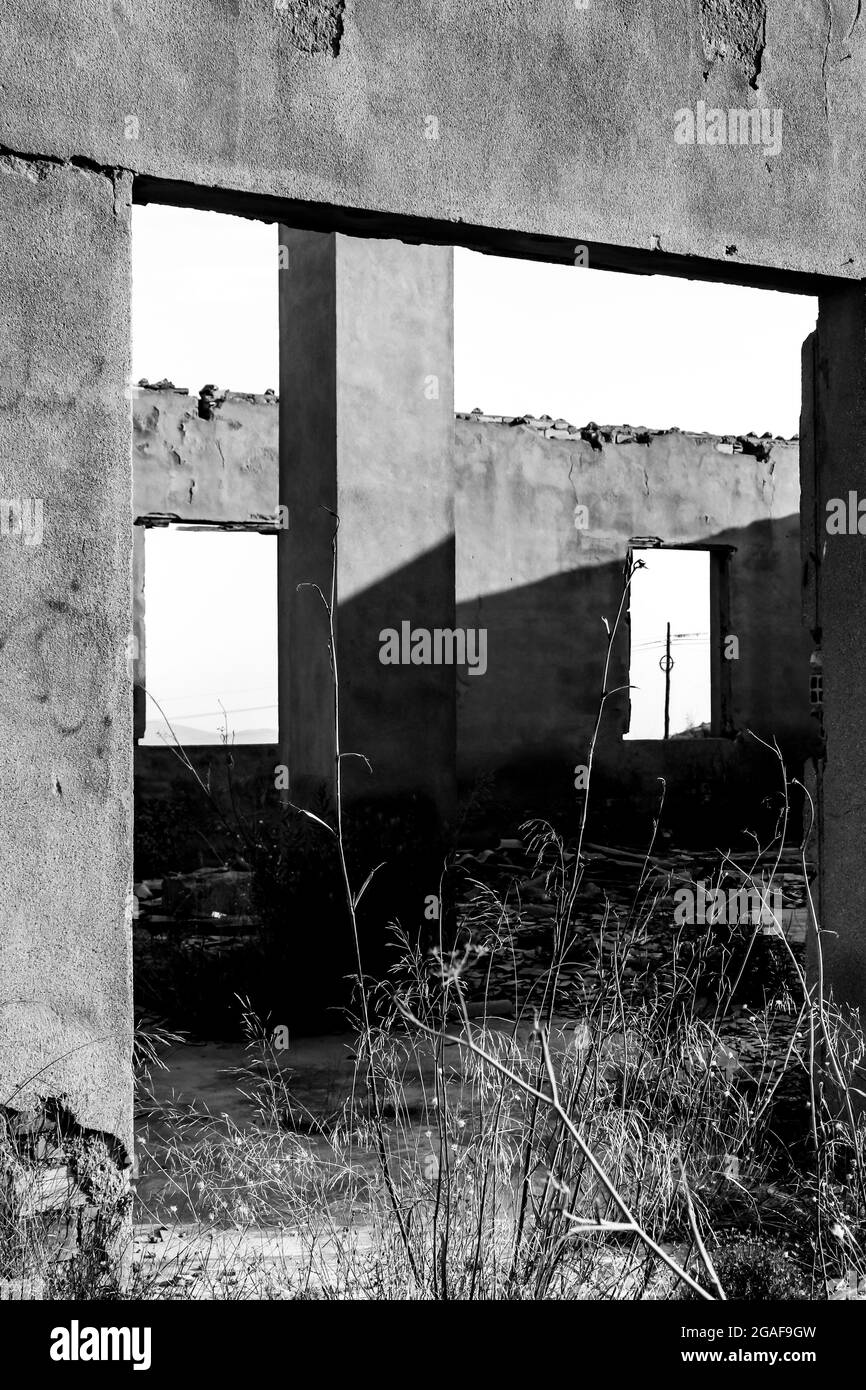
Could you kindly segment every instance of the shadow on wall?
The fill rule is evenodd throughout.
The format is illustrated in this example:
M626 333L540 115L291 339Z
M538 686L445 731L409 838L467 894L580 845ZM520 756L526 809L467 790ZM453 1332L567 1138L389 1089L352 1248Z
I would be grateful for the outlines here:
M805 760L820 750L818 727L809 710L810 636L800 624L799 517L788 516L702 537L701 543L736 547L730 563L729 631L739 637L739 658L730 668L732 737L623 742L628 726L628 693L624 690L607 700L596 752L590 808L593 833L645 845L661 792L660 778L667 780L664 825L681 844L736 837L747 828L773 833L782 783L777 759L746 732L779 742L789 777L802 777ZM626 544L620 561L577 569L458 604L457 624L487 629L488 672L482 677L458 676L458 772L463 795L484 784L487 813L574 816L578 805L573 768L586 762L601 692L607 639L602 619L614 624L624 582ZM628 683L629 635L626 611L613 649L607 687L612 690ZM799 797L794 796L792 831L800 833Z
M344 751L366 755L346 760L347 848L355 888L379 865L358 914L366 969L376 978L388 967L387 929L396 919L411 933L425 930L424 901L438 892L445 849L441 812L457 774L464 796L450 816L451 838L462 844L495 843L529 815L542 815L566 832L575 830L582 801L574 786L574 765L585 762L598 708L606 646L603 617L613 624L622 592L625 559L577 568L458 605L452 626L486 630L486 671L470 676L466 667L382 664L382 632L441 613L453 588L453 546L436 547L342 605L338 617ZM351 939L332 836L299 814L284 820L274 786L275 747L247 745L230 751L235 800L259 828L254 853L226 835L193 778L169 748L136 749L137 878L241 857L237 867L254 874L251 890L263 930L217 949L176 931L151 944L147 930L137 932L138 1000L206 1036L235 1036L238 993L254 998L264 1012L303 1031L334 1025L335 1010L350 1005ZM777 760L742 730L779 740L789 776L802 776L804 760L819 749L808 701L810 639L799 626L799 558L790 538L797 519L788 517L714 535L706 540L737 547L730 572L730 625L740 638L740 657L731 675L735 737L622 742L629 710L626 691L609 699L602 724L590 798L589 838L647 847L664 777L668 786L662 826L681 845L737 844L748 829L766 843L775 831L782 790ZM190 749L192 760L231 818L225 749ZM623 623L612 654L609 687L624 685L628 678L629 629ZM322 725L332 718L332 688L321 680L314 691ZM306 804L331 822L334 806L312 794ZM325 640L322 602L307 594ZM799 803L790 828L798 834Z
M605 618L613 624L622 593L626 545L622 561L585 566L457 605L454 627L486 631L486 672L471 675L465 666L385 665L380 660L383 630L422 626L432 591L438 590L437 616L445 609L445 580L453 571L453 546L438 546L341 605L338 614L343 750L355 755L344 762L346 801L398 801L408 815L412 806L426 827L433 807L453 826L461 814L452 796L455 773L474 829L512 830L524 814L547 815L567 823L578 811L573 768L586 761L598 708L606 648ZM818 729L809 712L809 635L800 625L799 589L798 518L789 516L716 533L705 541L735 547L730 566L730 630L739 637L739 659L730 666L732 737L623 742L629 716L627 691L608 700L597 745L591 806L593 833L644 845L665 779L667 784L664 825L682 844L734 839L748 828L766 834L774 825L781 782L777 760L746 732L779 742L789 777L802 777L805 760L819 751ZM184 793L192 860L208 863L208 841L219 828L199 823L191 808L200 794L170 749L136 749L138 807L159 801L168 816L172 800ZM236 788L245 802L258 807L272 796L276 749L246 745L232 750ZM608 688L627 685L629 637L626 614L612 653ZM226 757L219 748L195 751L196 765L221 767ZM332 718L330 691L320 690L317 709L323 722Z
M444 821L452 820L455 806L457 763L457 713L454 696L456 668L446 665L384 664L382 633L401 630L401 625L455 627L454 579L455 553L453 538L428 550L339 606L337 633L340 670L343 750L364 753L371 767L358 758L348 759L344 768L344 784L348 798L415 795L441 807Z

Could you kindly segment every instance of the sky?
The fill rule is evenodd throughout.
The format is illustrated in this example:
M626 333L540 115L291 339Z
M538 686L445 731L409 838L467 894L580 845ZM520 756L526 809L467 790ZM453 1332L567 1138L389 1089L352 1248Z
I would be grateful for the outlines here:
M157 527L145 531L146 663L148 722L144 743L159 743L169 724L180 744L203 741L190 733L193 729L206 731L215 742L224 726L234 729L237 741L270 741L276 734L277 649L277 536L217 531L209 532ZM178 585L183 584L183 603L178 602ZM254 612L250 612L249 595L255 595ZM245 585L237 584L237 573L244 574ZM259 739L248 738L257 731L264 731Z
M629 275L485 256L455 249L455 409L507 415L546 414L580 425L590 422L725 433L769 433L790 437L799 429L801 343L814 326L818 307L814 298L693 281ZM168 379L196 395L205 383L240 391L278 390L277 227L227 215L149 205L133 207L133 381ZM216 591L224 565L219 549L198 544L211 538L195 532L196 561L176 533L160 532L163 542L148 541L154 568L146 579L148 685L173 721L204 730L204 741L216 740L224 715L204 716L222 703L237 734L276 727L275 669L254 655L274 643L274 603L261 596L271 583L265 561L243 560L249 590L239 592L246 619L232 643L222 639L219 661L193 642L189 610L159 597L193 581L204 597ZM150 739L158 737L159 714L151 701ZM669 608L671 597L660 583L661 606Z

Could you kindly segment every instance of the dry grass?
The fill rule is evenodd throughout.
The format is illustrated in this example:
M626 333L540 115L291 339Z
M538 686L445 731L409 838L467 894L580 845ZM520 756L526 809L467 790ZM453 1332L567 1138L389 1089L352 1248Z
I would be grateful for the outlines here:
M860 1102L866 1043L855 1019L834 1008L824 991L820 928L810 899L811 930L819 969L812 981L780 932L785 978L753 1012L747 1060L734 1055L728 1026L761 930L720 952L711 927L693 939L670 976L637 975L628 965L629 950L667 909L647 861L625 921L605 916L590 991L569 966L579 927L586 801L576 839L568 844L546 824L525 828L553 910L550 966L527 1000L515 989L516 1020L507 1026L469 1017L467 978L515 949L509 904L482 892L452 940L427 953L396 928L394 969L372 990L364 977L355 912L365 888L352 885L342 845L339 738L336 759L337 811L333 833L357 955L356 1065L352 1086L329 1116L304 1112L262 1026L249 1014L249 1065L236 1080L257 1116L250 1128L188 1109L157 1115L163 1137L142 1160L163 1182L150 1225L165 1223L163 1235L141 1235L121 1282L111 1262L125 1196L111 1196L96 1225L78 1231L71 1262L61 1237L77 1219L71 1207L48 1219L30 1214L26 1191L40 1181L41 1157L7 1129L0 1136L7 1179L0 1240L3 1279L91 1297L445 1299L638 1299L826 1296L839 1281L866 1279L866 1148ZM775 839L742 874L744 887L770 890L788 839L787 783L779 759L784 805ZM781 1098L793 1094L800 1111L781 1128ZM338 695L332 602L319 591L331 623L331 654ZM589 768L608 692L606 668ZM613 953L601 951L604 933L616 936ZM142 1049L144 1071L157 1058Z
M257 1298L616 1299L718 1296L727 1276L736 1289L760 1287L760 1270L777 1269L771 1295L823 1297L834 1280L866 1275L860 1167L865 1131L854 1102L864 1051L862 1034L813 993L771 1001L751 1015L754 1042L746 1064L735 1059L724 1027L735 983L722 975L710 1010L700 949L666 990L624 973L625 952L598 959L599 984L590 1000L556 968L569 948L568 927L531 1006L510 1023L471 1019L464 1003L467 966L511 949L505 907L491 895L453 952L424 953L396 932L394 965L359 1031L354 1082L329 1115L311 1115L293 1094L292 1079L254 1016L247 1016L249 1063L235 1078L255 1117L247 1127L188 1108L156 1114L163 1139L140 1157L145 1172L162 1174L162 1189L139 1238L123 1290L112 1273L106 1242L78 1229L80 1208L72 1204L52 1217L33 1215L41 1170L37 1151L23 1151L6 1131L7 1203L0 1237L4 1279L48 1296ZM777 1099L792 1082L802 1098L801 1135L777 1133ZM550 892L567 905L561 873L573 874L573 862L555 839L545 835L538 854L555 865ZM652 891L635 909L634 932L660 907ZM142 1043L142 1088L159 1051ZM773 1035L784 1033L783 1066Z

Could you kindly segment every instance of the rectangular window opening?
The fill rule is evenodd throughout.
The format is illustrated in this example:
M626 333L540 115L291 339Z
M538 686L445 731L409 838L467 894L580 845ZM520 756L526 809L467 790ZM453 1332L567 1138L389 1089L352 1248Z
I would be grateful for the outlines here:
M146 721L143 745L277 744L277 535L171 525L144 528L144 595L146 630Z
M629 593L629 691L630 721L625 740L697 739L721 735L721 701L718 638L721 625L720 572L724 563L721 555L708 549L655 546L651 548L635 547L630 551L633 570Z

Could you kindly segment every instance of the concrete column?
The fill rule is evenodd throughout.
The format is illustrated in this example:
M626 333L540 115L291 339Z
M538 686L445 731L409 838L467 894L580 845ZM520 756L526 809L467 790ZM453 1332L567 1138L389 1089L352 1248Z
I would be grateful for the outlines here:
M280 272L281 368L280 403L280 503L289 507L289 530L280 536L280 721L293 801L309 806L320 790L333 791L333 693L325 609L315 592L297 585L314 583L330 594L333 536L338 515L337 624L342 749L368 758L370 770L357 757L343 761L347 800L413 795L448 820L454 809L456 745L456 669L448 665L382 665L380 632L409 620L413 627L453 628L456 607L453 515L453 277L451 249L280 229L284 267Z
M848 509L849 493L866 500L866 295L862 286L851 284L820 297L814 379L811 385L816 466L815 499L804 490L804 531L814 536L814 573L807 562L806 618L823 650L826 753L821 792L822 808L820 882L820 918L827 935L823 940L828 979L837 997L866 1010L866 922L862 880L866 863L866 642L866 534L828 534L828 501L843 498Z
M132 796L131 688L126 654L131 625L131 437L129 400L130 182L79 168L0 157L0 235L4 268L0 287L0 753L0 1103L22 1110L41 1097L60 1100L78 1126L106 1134L129 1154L132 1124L131 1052L132 1022L130 917ZM22 504L20 523L9 503Z
M133 734L135 743L145 735L148 715L146 689L146 609L145 586L145 557L146 527L133 525L132 559L133 573L133 605L132 648L130 654L130 670L133 680Z

